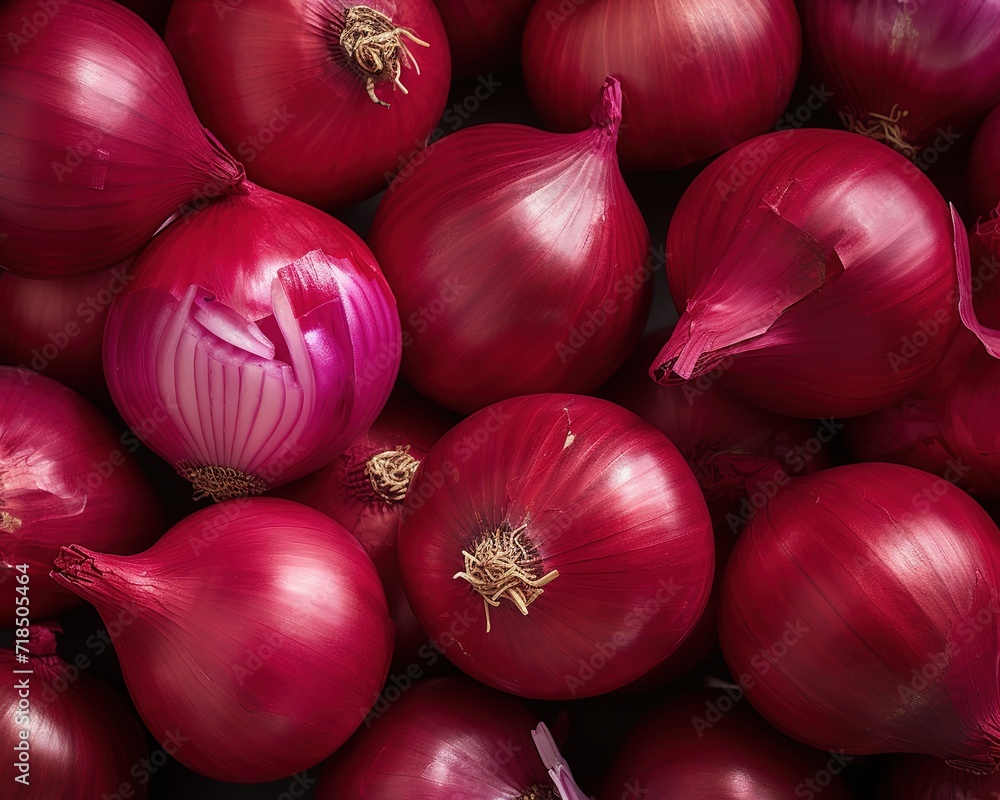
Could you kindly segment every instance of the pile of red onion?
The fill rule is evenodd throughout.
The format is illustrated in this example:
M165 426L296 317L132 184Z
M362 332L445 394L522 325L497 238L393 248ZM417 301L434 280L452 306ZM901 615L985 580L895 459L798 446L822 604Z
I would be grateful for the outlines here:
M3 798L335 800L996 800L1000 779L1000 0L8 0L0 11L0 619Z

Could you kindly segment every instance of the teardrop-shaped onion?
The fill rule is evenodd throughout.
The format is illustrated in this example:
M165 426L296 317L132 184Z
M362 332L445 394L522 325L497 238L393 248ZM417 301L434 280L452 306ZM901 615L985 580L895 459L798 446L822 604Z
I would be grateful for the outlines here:
M135 260L133 282L114 300L104 338L105 373L115 404L133 430L141 431L144 442L194 483L199 495L221 499L263 491L308 473L329 462L369 426L384 405L396 376L401 349L399 322L391 292L366 245L342 223L309 206L245 182L240 189L166 228Z
M973 771L990 771L1000 763L1000 636L996 622L1000 606L1000 529L971 497L942 479L912 468L890 464L860 464L831 469L793 481L756 516L734 550L723 581L719 632L724 655L735 679L757 710L777 728L811 746L853 754L911 752L932 755Z
M252 783L278 779L311 767L334 751L362 724L387 674L393 633L377 572L360 544L347 531L317 510L276 498L250 498L209 506L180 521L149 550L134 556L113 556L74 546L63 548L51 575L62 585L94 604L106 623L121 620L114 643L130 695L148 728L158 736L170 735L183 743L173 754L182 763L208 777L231 782Z
M368 239L396 295L405 332L402 370L407 382L441 405L466 414L508 397L551 391L585 392L595 388L617 368L641 333L649 310L653 271L646 225L621 175L614 150L621 119L621 89L616 79L610 77L599 94L595 90L592 127L574 135L551 134L522 125L488 124L468 128L438 141L398 175L381 201Z
M29 639L16 641L13 649L0 649L0 666L6 679L0 685L0 734L8 751L0 763L0 777L6 798L44 798L48 800L89 800L118 797L124 786L130 800L144 800L149 790L149 772L142 781L136 769L148 755L145 733L129 702L92 675L63 661L57 654L54 632L63 630L55 622L28 627ZM74 674L73 680L66 680L66 674ZM59 692L52 686L66 686Z
M693 379L717 369L726 385L752 402L784 415L815 418L860 415L884 407L911 392L942 358L959 326L956 246L965 240L965 230L927 177L897 153L863 136L839 131L800 129L767 134L726 152L698 176L684 194L669 225L667 274L673 303L681 316L670 339L653 365L653 374L662 382Z
M161 39L138 16L112 0L10 0L0 11L0 176L0 266L29 277L44 278L84 274L111 267L137 251L178 208L189 201L202 201L224 194L243 179L243 168L205 131L195 115L174 62Z

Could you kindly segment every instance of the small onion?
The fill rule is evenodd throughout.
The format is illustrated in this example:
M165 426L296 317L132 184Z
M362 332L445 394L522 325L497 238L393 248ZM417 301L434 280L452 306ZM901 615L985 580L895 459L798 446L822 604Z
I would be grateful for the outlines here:
M375 194L392 174L423 147L445 108L450 78L450 60L445 30L431 0L174 0L165 37L180 69L197 112L225 146L245 163L249 177L262 186L323 207L348 205Z
M971 771L990 771L1000 763L1000 589L1000 531L984 510L962 491L926 472L891 464L861 464L831 469L793 481L756 517L737 544L723 580L719 630L723 652L733 675L755 708L776 727L808 745L851 754L911 752L936 756Z
M798 73L801 51L801 33L797 12L792 0L590 0L581 6L580 0L537 0L528 21L521 51L526 84L534 107L547 126L566 132L586 128L592 99L608 74L621 80L624 97L623 127L618 150L624 167L640 169L673 169L705 158L771 129L787 104Z
M81 671L58 692L49 687L61 684L71 667L56 654L55 632L63 630L57 624L49 623L19 630L13 649L0 649L0 667L5 678L0 686L0 715L3 740L8 751L0 764L0 777L6 798L22 796L50 800L91 800L118 797L123 785L132 800L142 800L148 795L149 781L138 781L135 770L147 755L145 733L131 705L97 678Z
M133 281L114 301L104 333L104 368L112 397L123 417L152 450L168 461L197 488L196 496L217 499L254 494L309 473L330 461L371 425L386 401L396 376L401 349L399 322L391 292L366 245L342 223L311 207L246 182L230 195L180 219L159 234L135 261Z
M80 604L80 599L51 580L47 575L61 547L75 542L114 553L133 553L150 546L165 527L164 510L131 454L139 447L135 438L120 437L108 421L88 402L69 389L33 371L0 366L0 561L10 565L26 565L31 578L30 595L31 617L37 620L58 614ZM13 620L15 605L9 575L4 577L3 618Z
M240 499L202 509L181 521L148 551L134 556L111 556L76 546L63 548L51 575L61 584L93 603L105 621L128 618L114 642L130 694L146 725L158 736L170 731L183 742L174 755L183 764L211 778L238 783L262 782L289 776L326 758L354 732L375 700L390 663L392 629L378 575L362 547L347 531L324 515L299 504L272 498Z
M190 104L178 71L161 39L133 13L111 0L10 0L0 12L0 136L0 266L27 277L50 278L84 274L111 267L136 252L183 203L222 195L243 180L243 168L203 129Z
M418 468L408 493L399 535L400 571L409 600L423 627L451 661L477 680L524 697L563 699L592 696L613 690L639 677L670 655L693 629L707 603L713 571L713 546L710 520L698 484L679 452L661 432L631 413L609 402L581 396L550 394L517 398L490 406L458 424L435 444Z

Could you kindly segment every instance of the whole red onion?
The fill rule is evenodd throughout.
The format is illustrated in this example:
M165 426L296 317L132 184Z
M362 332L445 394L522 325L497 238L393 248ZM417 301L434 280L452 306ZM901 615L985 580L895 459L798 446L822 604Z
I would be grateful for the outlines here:
M479 0L472 2L465 0L434 0L447 34L455 74L461 76L473 76L506 66L517 59L523 31L534 0Z
M563 131L576 131L586 127L592 99L607 74L620 79L624 96L623 127L618 150L624 167L640 169L672 169L703 159L771 129L789 101L799 68L802 34L792 0L591 0L583 4L578 0L537 0L529 18L523 39L522 58L525 80L534 107L547 126Z
M111 556L76 546L63 548L51 575L61 584L93 603L105 621L126 615L131 621L114 640L130 695L147 726L157 737L171 732L185 743L174 753L177 760L200 773L219 780L248 783L279 779L310 767L337 749L362 722L386 677L391 651L392 629L378 575L362 547L347 531L318 511L273 497L236 500L202 509L178 523L148 551L134 556Z
M34 370L58 381L96 402L107 402L108 391L103 372L101 351L104 327L112 300L132 279L131 260L113 268L88 275L46 280L22 277L8 272L0 273L0 315L7 323L0 327L0 362Z
M887 791L884 796L885 800L994 800L1000 796L1000 772L976 775L963 770L954 769L938 758L916 755L903 755L894 757L888 768L886 778Z
M640 334L648 314L652 286L648 231L620 173L613 149L621 120L621 92L617 81L609 78L593 111L593 126L581 133L559 136L521 125L489 124L465 129L434 144L395 179L381 202L368 239L396 295L404 328L403 375L410 384L440 404L467 414L504 398L547 391L587 391L596 387L618 367Z
M74 542L116 553L133 553L150 546L165 527L164 510L132 457L140 441L130 434L121 437L94 407L73 391L33 371L0 366L0 563L25 566L30 576L30 616L38 621L79 605L80 599L56 584L47 575L60 548ZM3 619L12 620L15 612L13 585L9 573L2 579Z
M850 797L839 775L853 758L839 753L823 755L786 738L762 721L745 703L717 690L702 690L671 697L657 704L640 724L629 733L603 782L602 799L657 800L664 797L673 800L798 800L803 799L846 800Z
M804 37L822 80L829 85L846 127L892 146L921 165L929 166L959 139L970 134L979 118L1000 100L1000 0L806 0L801 6Z
M318 784L317 800L399 800L406 797L427 800L586 800L585 795L559 794L531 736L538 723L537 717L520 702L464 678L451 677L420 681L397 701L384 716L374 719L328 762Z
M0 649L0 666L5 678L0 687L0 715L3 739L8 750L0 765L0 779L5 787L4 796L81 800L126 796L135 800L146 798L149 783L138 780L136 769L147 754L145 735L132 707L101 681L83 671L59 693L42 689L62 678L68 666L56 653L54 632L63 630L57 624L48 623L24 629L25 638L16 638L13 649Z
M881 408L910 393L942 358L959 326L956 248L966 240L964 229L926 176L898 154L866 138L849 133L815 129L797 129L762 136L725 153L698 176L684 194L671 221L667 241L670 295L681 316L672 336L654 363L652 373L661 382L695 379L717 370L726 385L750 401L776 412L801 417L855 416Z
M409 482L417 466L432 446L458 420L400 383L372 427L331 463L308 475L275 490L272 494L315 508L331 517L355 536L372 559L380 575L395 629L394 666L404 670L417 659L428 639L413 613L402 586L397 557L397 533Z
M174 0L165 37L183 75L195 109L224 145L244 162L249 176L260 185L321 206L344 206L375 194L389 178L424 146L445 107L450 82L450 59L445 32L432 0Z
M861 464L832 469L793 481L754 518L736 546L723 580L719 630L721 644L731 671L755 708L777 728L809 745L852 754L911 752L933 755L972 771L990 771L1000 762L1000 647L996 617L1000 607L1000 531L976 501L944 480L912 468L889 464Z
M243 180L243 168L205 131L192 110L178 71L161 39L140 18L112 0L10 0L0 10L0 30L6 32L0 46L0 199L0 266L27 277L50 278L84 274L111 267L136 252L181 205L222 195Z
M969 158L968 177L970 201L974 215L988 217L992 211L1000 206L1000 106L997 106L987 117L980 127L974 140Z
M664 435L635 415L606 401L580 396L551 394L521 397L493 405L458 424L435 444L417 469L408 492L399 538L400 573L414 611L428 634L444 646L446 657L477 680L520 696L550 699L593 696L624 686L668 657L694 628L708 600L713 568L711 524L698 484L678 451Z
M163 230L134 262L134 279L112 304L104 339L104 370L115 404L133 430L141 431L146 444L192 482L199 496L221 499L260 492L306 474L329 462L370 426L385 403L395 379L401 350L399 322L392 295L369 249L349 228L319 210L245 182L238 190Z

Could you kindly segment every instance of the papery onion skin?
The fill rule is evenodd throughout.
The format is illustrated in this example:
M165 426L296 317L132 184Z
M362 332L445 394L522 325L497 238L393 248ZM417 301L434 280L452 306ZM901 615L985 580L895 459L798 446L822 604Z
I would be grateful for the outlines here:
M892 146L919 162L924 147L930 146L939 154L953 146L958 139L971 134L978 119L1000 101L1000 1L990 0L806 0L801 7L804 38L821 79L829 85L846 126Z
M0 29L8 32L0 49L0 171L5 179L0 185L0 266L27 277L52 278L86 274L113 266L137 251L184 202L223 195L243 179L243 167L217 145L195 116L179 73L161 39L138 16L112 0L61 0L44 8L33 0L12 0L0 12Z
M430 402L405 385L398 384L385 407L373 425L343 453L329 464L306 476L275 490L273 495L310 506L326 514L342 525L357 538L373 561L382 581L395 629L393 667L404 671L420 657L428 639L413 613L405 594L399 574L396 542L403 501L378 493L370 476L370 466L380 454L395 453L417 462L423 459L434 443L459 420Z
M146 725L157 736L175 730L188 739L174 756L188 767L213 779L239 783L263 782L285 777L314 765L339 747L363 721L387 674L393 633L378 575L360 544L343 528L316 510L276 498L249 498L207 507L181 521L147 552L127 557L110 556L75 547L64 548L52 573L58 582L92 602L106 621L128 610L136 619L113 640L130 694Z
M444 654L475 679L517 695L542 699L565 699L593 696L624 686L666 658L694 628L708 600L714 563L710 520L697 482L675 447L660 432L636 416L608 402L582 396L551 394L517 398L493 405L464 420L436 443L413 477L399 534L400 572L414 612L432 639L449 643ZM520 529L529 558L511 556L533 580L549 579L540 593L529 599L525 616L506 593L486 615L484 596L456 574L472 569L463 551L482 556L491 541L503 551L503 540ZM517 590L532 594L523 584Z
M100 797L115 797L124 786L131 787L130 798L142 800L147 796L150 781L140 782L133 770L148 754L145 733L131 706L111 688L85 671L77 671L73 680L67 681L65 675L74 668L56 655L54 631L62 631L57 624L47 623L30 627L30 641L18 643L27 646L28 662L22 664L16 656L25 654L25 649L0 650L0 664L5 676L0 693L4 740L11 749L0 765L0 777L8 797L25 796L63 800L93 800ZM21 731L28 731L26 773L14 768L18 758L17 744L23 740ZM26 725L20 725L19 704L26 688L29 708L24 714ZM65 689L53 690L53 686L62 686L65 681ZM15 783L19 776L25 783Z
M1000 713L997 580L1000 575L1000 532L984 510L963 492L929 473L893 464L862 464L836 468L796 480L757 515L737 544L723 580L719 636L728 665L753 706L776 727L806 744L849 754L912 752L936 756L971 771L991 771L1000 759Z
M322 207L343 207L375 194L401 166L421 150L444 110L450 83L450 58L445 31L432 0L248 0L220 4L214 0L174 0L165 38L184 78L195 109L224 145L245 163L249 177L260 185ZM340 40L347 12L354 7L373 9L430 46L421 46L405 35L401 37L420 71L402 59L400 80L408 92L394 90L392 80L376 82L372 92L387 108L371 99L365 80L347 58Z
M466 0L434 0L446 30L453 64L453 71L456 76L469 77L504 67L517 59L523 31L534 0L478 0L470 3Z
M729 694L707 689L680 694L659 702L631 732L617 754L603 783L603 799L658 800L665 797L674 800L795 800L820 796L825 800L849 800L849 795L839 775L851 756L835 758L809 749L781 735L759 718L747 704Z
M31 617L36 620L58 614L80 604L80 599L48 578L48 572L61 547L76 542L117 553L133 553L150 546L165 528L165 511L131 455L136 446L130 446L99 411L77 393L33 371L0 366L0 561L13 565L27 565L31 580L30 595ZM11 625L15 617L14 586L9 577L3 583L4 617Z
M133 280L113 303L104 337L104 371L116 405L131 428L142 431L145 443L214 499L262 491L311 472L332 460L372 423L386 401L396 376L401 350L399 322L391 292L367 246L342 223L309 206L246 182L239 190L168 226L135 260ZM230 468L239 474L216 492L209 488L212 477Z
M515 700L460 676L419 681L381 716L375 718L327 763L318 783L316 800L395 800L418 797L422 800L520 800L531 786L551 787L551 780L532 742L531 731L538 719L527 707Z
M0 274L0 317L6 321L0 328L0 362L41 372L98 403L110 403L102 365L102 344L104 328L111 302L131 279L130 260L113 268L89 275L47 280L27 278L5 272Z
M746 399L772 411L794 417L848 417L876 411L911 392L942 358L959 326L955 242L966 234L928 178L896 152L855 133L801 128L765 135L727 152L702 172L685 192L669 225L667 277L674 304L681 318L650 373L663 383L693 378L718 370L725 385Z
M593 97L607 74L620 79L624 95L623 128L618 150L623 167L631 169L674 169L721 152L773 127L790 98L800 64L801 34L797 10L790 0L593 0L582 5L558 0L538 0L529 18L522 43L522 64L532 105L548 127L565 132L585 128Z
M895 757L887 767L885 800L993 800L1000 796L1000 772L977 775L950 767L941 759L917 755L901 755Z
M975 216L988 217L993 210L1000 206L1000 104L986 118L976 134L969 157L968 172L969 197L972 211Z
M613 148L622 115L619 83L609 78L597 99L592 127L581 133L560 136L520 125L490 124L471 127L440 140L397 177L381 201L368 240L395 292L404 326L403 376L419 391L444 406L466 414L508 397L551 391L585 392L595 388L617 368L641 333L650 306L653 268L646 225L619 171Z

